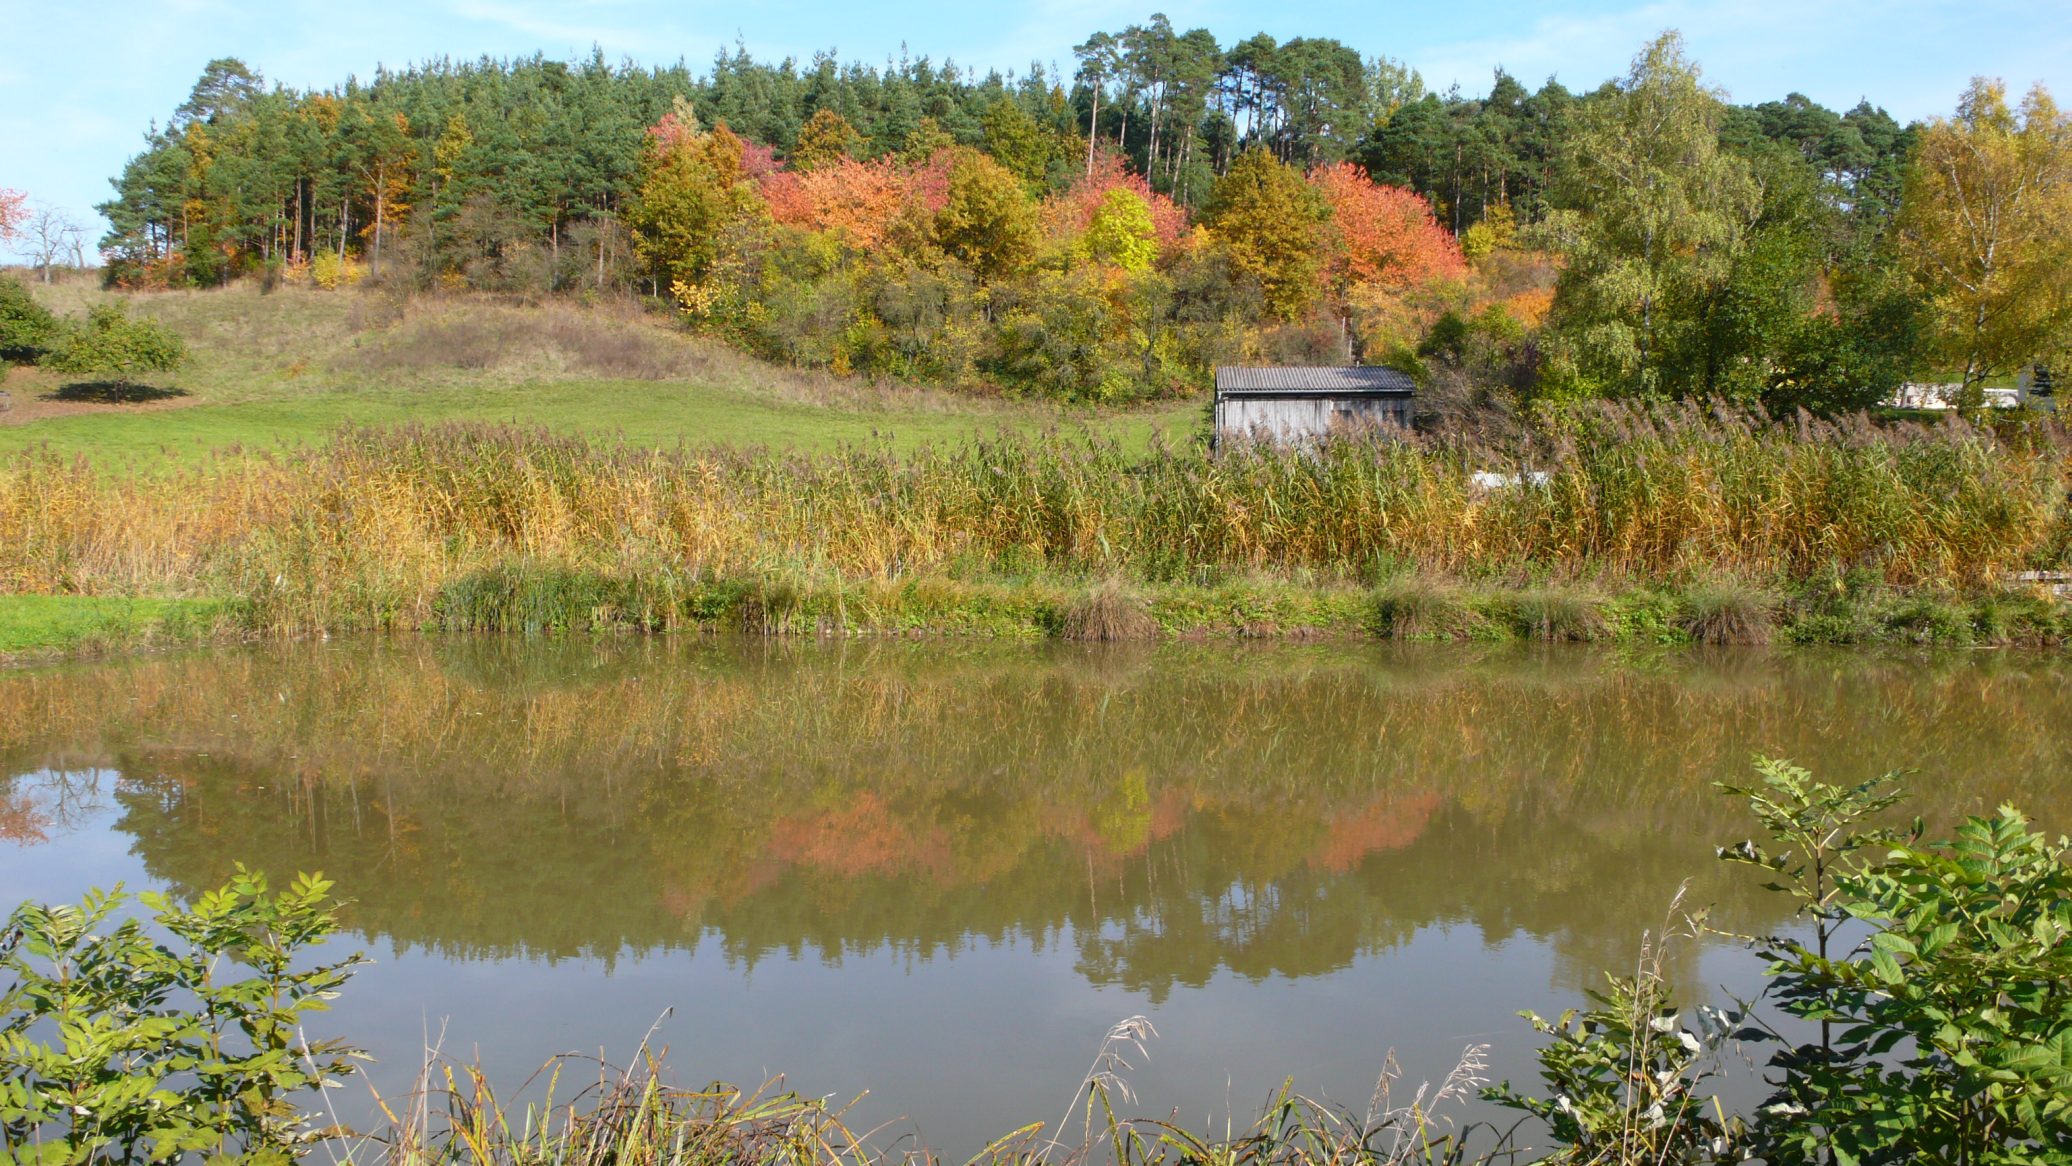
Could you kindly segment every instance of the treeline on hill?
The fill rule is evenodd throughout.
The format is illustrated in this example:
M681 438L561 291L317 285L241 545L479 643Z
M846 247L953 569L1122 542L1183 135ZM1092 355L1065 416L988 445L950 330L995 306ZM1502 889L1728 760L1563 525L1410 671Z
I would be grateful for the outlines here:
M1535 93L1499 70L1487 98L1429 94L1415 71L1328 39L1257 36L1226 48L1204 30L1177 33L1163 17L1079 45L1076 73L976 74L921 58L874 67L818 56L808 68L723 52L707 73L588 60L438 61L319 93L270 88L240 61L219 60L117 180L107 214L111 279L132 286L210 285L250 271L340 283L530 292L630 290L669 298L697 325L780 361L869 375L1087 400L1124 400L1198 390L1218 362L1367 362L1419 366L1448 397L1698 396L1831 413L1872 403L1920 366L1961 369L1968 390L2044 356L2072 312L2072 297L1988 269L1984 282L1952 275L1949 255L1925 255L1936 192L1909 192L1910 161L1936 127L1905 127L1866 103L1840 115L1802 97L1736 108L1704 83L1673 32L1646 47L1627 76L1578 95L1551 80ZM1999 89L1980 82L1952 124L2027 133L2072 158L2065 121L2038 91L2016 120ZM1992 336L1974 300L2019 286L2027 308ZM2072 189L2061 158L2051 191Z

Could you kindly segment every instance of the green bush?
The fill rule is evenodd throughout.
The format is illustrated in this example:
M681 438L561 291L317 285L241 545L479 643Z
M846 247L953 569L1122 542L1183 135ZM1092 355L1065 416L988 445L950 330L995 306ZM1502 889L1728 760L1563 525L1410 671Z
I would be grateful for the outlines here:
M1722 849L1721 858L1762 868L1772 890L1796 899L1799 928L1752 941L1770 977L1763 996L1788 1022L1722 1011L1674 1007L1660 958L1666 938L1698 936L1702 919L1649 944L1633 978L1612 977L1588 1008L1551 1021L1525 1014L1549 1042L1538 1054L1546 1098L1524 1097L1507 1084L1485 1091L1488 1099L1543 1119L1556 1149L1542 1162L1724 1164L1752 1159L1817 1166L1912 1162L1970 1166L2015 1166L2072 1161L2072 842L2045 840L2012 808L1962 822L1951 841L1923 844L1921 823L1904 832L1875 824L1900 798L1890 775L1849 787L1833 786L1786 762L1762 760L1759 785L1720 787L1749 803L1764 837ZM1710 1086L1732 1041L1772 1044L1770 1097L1750 1114L1730 1116Z
M2065 839L2050 843L2011 807L1961 823L1952 840L1922 845L1919 822L1904 835L1861 825L1898 799L1882 781L1846 789L1815 781L1803 769L1766 761L1763 787L1744 790L1771 840L1729 848L1722 856L1765 868L1813 923L1811 939L1789 934L1759 939L1756 948L1769 962L1770 994L1784 1013L1817 1028L1817 1038L1792 1038L1771 1027L1749 1035L1780 1045L1771 1062L1775 1093L1761 1109L1754 1150L1770 1161L1847 1164L1900 1161L1988 1166L2067 1161L2072 1152L2072 854ZM1844 952L1838 943L1852 929L1868 933Z
M185 359L184 345L178 336L157 320L131 318L123 308L111 304L93 307L85 321L60 327L42 364L57 371L73 375L106 376L125 386L142 374L174 371Z
M306 1041L299 1028L307 1015L322 1010L360 963L359 955L296 971L299 955L335 931L335 904L322 877L304 875L280 893L271 891L264 877L241 868L229 884L184 907L151 893L135 900L150 912L150 926L125 912L123 891L90 893L81 907L23 905L12 914L0 955L0 975L9 981L0 1004L0 1160L46 1165L111 1161L161 1161L195 1155L284 1163L326 1136L290 1098L348 1073L358 1053L337 1041Z
M24 285L12 277L0 277L0 362L33 363L43 356L58 329L58 322L49 310L36 301Z

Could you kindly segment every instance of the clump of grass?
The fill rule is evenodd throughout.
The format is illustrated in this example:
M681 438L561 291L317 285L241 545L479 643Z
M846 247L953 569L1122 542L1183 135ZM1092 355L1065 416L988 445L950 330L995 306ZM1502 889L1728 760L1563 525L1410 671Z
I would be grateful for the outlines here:
M682 1090L661 1083L659 1056L648 1056L636 1072L562 1057L542 1069L546 1099L512 1112L478 1067L428 1063L410 1097L379 1101L388 1127L369 1137L352 1158L398 1166L514 1166L531 1163L565 1166L670 1166L783 1163L787 1166L861 1166L876 1159L844 1125L843 1112L821 1100L802 1098L772 1082L753 1092L719 1084L702 1090ZM576 1084L573 1098L558 1097L565 1084Z
M1374 594L1377 632L1384 636L1403 640L1442 641L1473 638L1484 624L1481 614L1468 603L1457 588L1449 584L1416 579L1397 579L1378 587Z
M377 1098L385 1127L358 1137L332 1135L353 1161L399 1166L922 1166L942 1160L927 1149L889 1148L848 1128L850 1107L799 1096L774 1079L753 1092L721 1084L689 1091L664 1083L664 1055L643 1049L637 1070L622 1070L576 1056L556 1058L533 1077L546 1096L519 1108L505 1102L480 1068L428 1058L408 1096ZM1452 1112L1487 1085L1487 1046L1471 1045L1443 1081L1420 1085L1405 1099L1396 1095L1401 1076L1392 1052L1364 1114L1282 1091L1250 1126L1198 1132L1166 1120L1130 1118L1121 1109L1137 1102L1128 1078L1156 1033L1141 1015L1114 1025L1055 1127L1037 1120L997 1138L967 1159L967 1166L1085 1166L1108 1160L1154 1166L1196 1163L1374 1166L1495 1162L1509 1158L1510 1134L1480 1123L1456 1130ZM1469 1148L1470 1135L1486 1129L1490 1146L1479 1153Z
M1972 642L1972 622L1961 604L1948 598L1931 595L1915 595L1904 599L1882 614L1880 622L1891 632L1903 639L1923 645L1963 645Z
M1096 585L1073 602L1065 611L1060 624L1060 634L1067 640L1108 642L1144 641L1156 639L1160 632L1159 624L1142 599L1119 579L1111 577Z
M1761 646L1771 643L1775 630L1775 604L1769 595L1753 587L1731 580L1719 580L1699 584L1683 591L1678 621L1679 626L1695 642L1713 645Z
M1498 605L1520 637L1547 642L1590 642L1609 636L1611 626L1604 613L1601 599L1593 594L1565 588L1533 588L1498 599Z

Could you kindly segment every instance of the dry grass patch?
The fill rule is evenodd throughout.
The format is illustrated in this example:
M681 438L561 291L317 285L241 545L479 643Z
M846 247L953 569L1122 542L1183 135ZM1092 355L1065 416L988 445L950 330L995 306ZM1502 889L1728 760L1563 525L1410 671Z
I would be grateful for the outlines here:
M1118 579L1110 578L1097 585L1067 608L1062 622L1061 635L1068 640L1106 642L1144 641L1156 639L1160 632L1159 625L1143 600Z
M1684 593L1679 625L1696 642L1714 645L1765 646L1772 641L1776 620L1775 605L1766 593L1746 585L1731 581L1714 581L1695 586Z

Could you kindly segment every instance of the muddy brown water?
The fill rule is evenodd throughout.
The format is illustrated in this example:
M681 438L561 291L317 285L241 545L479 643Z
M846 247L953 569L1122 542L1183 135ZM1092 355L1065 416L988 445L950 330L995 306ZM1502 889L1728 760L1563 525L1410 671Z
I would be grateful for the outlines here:
M1286 1077L1308 1094L1363 1109L1390 1049L1410 1080L1444 1075L1467 1045L1487 1045L1495 1075L1531 1081L1533 1036L1515 1011L1558 1012L1633 958L1679 890L1731 932L1788 926L1784 905L1712 855L1748 823L1710 783L1745 778L1753 754L1789 756L1837 781L1910 768L1911 810L1937 823L2013 800L2054 832L2072 828L2072 669L2059 658L1998 653L1652 653L1405 646L1175 646L1114 650L1017 645L403 639L272 646L0 672L0 899L63 900L114 882L191 892L219 882L237 861L281 876L321 868L351 900L343 939L374 958L321 1025L372 1050L374 1083L392 1091L409 1081L428 1041L512 1086L561 1051L628 1059L650 1032L683 1084L772 1076L810 1095L868 1095L856 1117L954 1155L1067 1108L1106 1028L1143 1013L1160 1032L1128 1073L1140 1113L1205 1125L1248 1120ZM1722 1002L1760 987L1754 960L1727 939L1675 946L1669 970L1687 999Z

